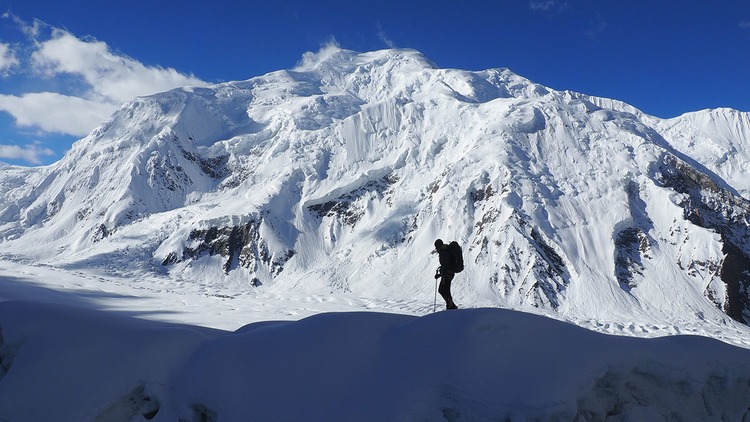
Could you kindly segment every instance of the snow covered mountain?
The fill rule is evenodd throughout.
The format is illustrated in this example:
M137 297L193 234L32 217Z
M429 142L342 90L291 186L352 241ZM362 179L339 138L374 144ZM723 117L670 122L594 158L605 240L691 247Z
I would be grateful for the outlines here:
M572 318L611 321L694 321L720 325L750 321L750 157L750 114L725 109L700 111L664 121L621 102L543 87L505 69L474 71L438 68L415 50L387 50L363 53L330 48L304 56L297 68L206 88L184 88L131 101L71 149L60 162L44 168L0 168L0 234L3 255L63 267L94 267L117 274L163 277L207 284L218 292L252 288L272 291L351 292L360 296L433 299L433 273L438 264L432 245L437 237L462 243L468 268L453 283L458 305L542 309Z

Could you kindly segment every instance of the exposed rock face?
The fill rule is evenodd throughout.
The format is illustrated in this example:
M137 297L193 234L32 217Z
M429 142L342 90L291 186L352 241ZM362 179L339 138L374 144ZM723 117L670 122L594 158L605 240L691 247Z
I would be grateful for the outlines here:
M274 256L265 240L260 235L261 220L253 220L241 226L211 227L207 229L194 229L189 236L189 246L185 247L180 258L172 252L161 264L168 265L191 259L198 259L204 256L220 256L224 258L223 269L226 274L238 267L246 268L256 272L264 265L273 275L277 275L283 271L285 263L296 254L292 249L280 256ZM252 284L259 285L261 281L256 277Z
M519 215L513 214L500 235L501 240L491 241L485 236L480 244L471 247L476 252L475 265L485 265L493 259L493 255L498 254L500 264L495 273L491 276L490 281L506 297L514 304L557 310L563 301L566 289L570 282L570 274L563 259L560 254L543 235L540 231ZM477 224L487 224L489 216Z
M642 262L643 257L649 258L646 254L650 247L648 236L643 230L637 227L629 227L618 232L615 242L617 254L615 259L616 275L623 289L628 290L637 287L637 276L642 277L644 269Z
M637 286L639 279L643 277L645 269L643 263L643 259L651 259L650 251L653 241L648 234L653 227L653 223L649 217L646 208L646 204L640 196L640 188L637 183L631 181L626 187L628 198L628 205L630 212L630 224L618 231L615 235L615 266L616 276L622 288L627 291Z
M310 211L320 218L327 217L336 217L348 225L352 227L359 221L364 213L364 208L368 201L367 195L384 195L389 187L399 180L394 174L389 174L377 180L367 182L362 186L351 191L341 195L334 200L327 201L323 203L311 205L307 207Z
M734 320L746 323L750 322L750 202L718 184L715 179L699 171L672 155L664 155L659 171L659 179L665 185L685 195L680 204L684 211L684 218L701 227L713 230L721 235L725 257L720 268L720 275L726 286L726 301L716 304ZM711 292L707 290L706 295L715 301Z

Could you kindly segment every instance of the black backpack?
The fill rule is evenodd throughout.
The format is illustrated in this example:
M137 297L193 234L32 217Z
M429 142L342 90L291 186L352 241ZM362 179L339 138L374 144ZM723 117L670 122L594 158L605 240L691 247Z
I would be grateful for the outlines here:
M448 245L448 251L450 252L450 256L451 264L449 270L455 273L461 272L464 268L464 264L462 254L462 249L459 244L455 241L451 241Z

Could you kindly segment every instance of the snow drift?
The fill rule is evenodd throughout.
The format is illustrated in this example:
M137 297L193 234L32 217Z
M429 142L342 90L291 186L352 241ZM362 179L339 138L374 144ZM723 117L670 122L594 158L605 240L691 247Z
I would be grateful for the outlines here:
M621 420L746 420L750 415L750 351L702 337L680 336L655 339L641 339L604 335L536 315L501 309L479 309L442 312L422 317L361 312L320 314L300 321L255 323L232 332L162 323L81 308L28 302L1 302L0 309L0 419L17 422L47 420L106 421L157 421L324 420L328 421L437 420L565 420L596 421L611 417Z

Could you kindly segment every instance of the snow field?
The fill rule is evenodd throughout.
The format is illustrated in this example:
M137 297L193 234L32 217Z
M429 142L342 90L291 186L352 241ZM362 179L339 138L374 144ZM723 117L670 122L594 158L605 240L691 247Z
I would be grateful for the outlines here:
M40 302L0 301L0 365L0 418L15 421L61 420L98 421L252 420L458 420L602 420L609 416L623 419L740 420L750 416L750 351L707 338L683 336L643 339L605 335L540 316L502 309L469 309L418 316L364 312L323 313L295 321L268 321L249 324L233 332L143 320L121 314Z

